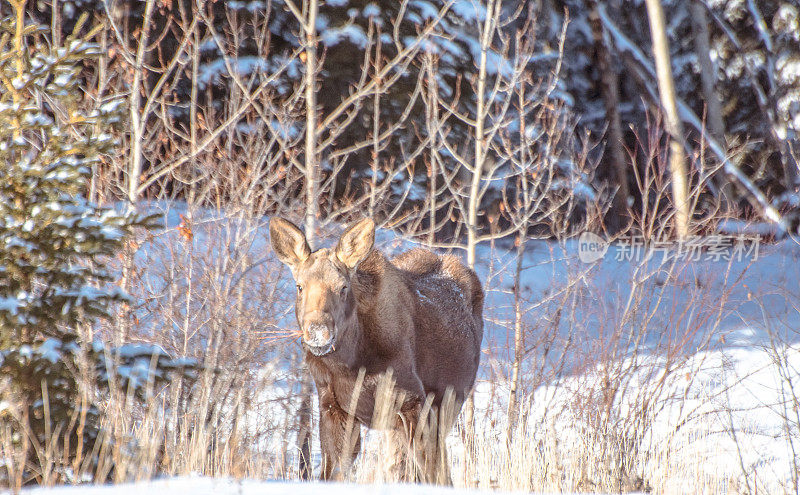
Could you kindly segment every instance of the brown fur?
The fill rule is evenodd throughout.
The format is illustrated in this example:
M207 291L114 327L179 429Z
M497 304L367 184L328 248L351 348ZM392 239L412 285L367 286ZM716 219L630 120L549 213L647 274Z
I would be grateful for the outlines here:
M370 220L364 220L347 231L334 250L322 249L312 253L304 247L305 239L298 246L297 227L276 218L271 224L271 239L279 258L290 266L301 290L298 294L296 313L304 338L305 358L316 384L320 400L320 436L323 453L323 478L330 479L338 467L349 465L357 453L360 439L356 438L354 452L344 456L347 442L345 428L351 413L357 423L372 426L376 388L389 369L404 399L394 428L410 443L415 435L426 398L431 397L434 411L438 410L448 390L454 394L456 414L474 384L479 362L483 327L483 291L476 274L453 256L438 256L426 249L413 249L390 260L373 248L374 226ZM436 462L424 456L424 448L417 448L417 465L422 465L416 479L429 482L448 482L443 441L438 443ZM348 411L360 370L364 372L363 386L354 411ZM445 419L437 418L445 432L451 428L455 413Z

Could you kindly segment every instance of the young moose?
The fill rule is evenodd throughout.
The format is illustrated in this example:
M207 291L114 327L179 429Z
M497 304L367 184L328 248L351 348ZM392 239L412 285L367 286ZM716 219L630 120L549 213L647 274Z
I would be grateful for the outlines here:
M372 427L378 385L389 372L401 397L393 426L394 435L413 449L413 477L420 482L450 483L444 440L466 396L473 386L479 364L483 327L482 313L484 294L476 274L452 256L440 257L425 249L412 249L390 260L373 248L376 227L371 219L363 219L345 232L334 249L311 251L303 233L293 223L274 217L270 223L271 244L279 259L290 267L297 285L296 312L307 363L317 387L320 409L319 432L323 456L322 477L328 479L343 475L342 470L351 464L360 449L359 423ZM426 433L427 442L421 441L423 427L439 430ZM348 433L348 423L356 426Z

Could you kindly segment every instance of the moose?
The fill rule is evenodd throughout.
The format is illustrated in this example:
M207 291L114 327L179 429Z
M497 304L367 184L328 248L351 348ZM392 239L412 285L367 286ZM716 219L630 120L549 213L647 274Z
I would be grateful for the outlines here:
M439 256L426 249L414 248L390 259L374 247L375 223L368 217L345 230L334 249L325 248L312 252L302 231L290 221L275 216L270 222L270 241L278 259L291 269L297 288L295 311L301 335L305 361L316 386L319 400L319 435L322 453L322 479L341 479L360 451L360 426L378 427L373 420L380 383L389 375L399 395L392 421L387 425L396 441L405 443L409 455L400 455L396 465L413 467L405 471L412 481L445 484L451 483L444 440L476 379L483 333L483 289L476 274L451 255ZM420 433L422 428L436 429L423 437ZM348 426L355 425L355 431L348 431Z

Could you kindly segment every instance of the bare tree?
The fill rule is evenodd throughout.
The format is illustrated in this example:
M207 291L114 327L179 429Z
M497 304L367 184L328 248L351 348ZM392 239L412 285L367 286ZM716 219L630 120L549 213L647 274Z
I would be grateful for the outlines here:
M319 158L317 150L317 102L316 98L318 70L317 49L318 40L316 28L318 9L318 0L305 0L300 10L292 1L287 1L287 5L300 23L303 42L305 72L304 76L305 114L305 159L303 170L305 181L305 206L304 223L306 239L311 249L315 249L316 239L316 223L319 212L318 200L319 178ZM299 471L301 479L311 479L311 414L313 389L310 376L305 365L301 365L302 378L298 441L300 446Z
M675 99L681 119L704 136L707 150L712 153L723 169L728 178L739 185L754 208L761 212L762 216L776 226L780 234L784 234L789 231L789 223L759 188L726 153L725 148L704 130L703 122L686 103L681 101L676 95ZM628 69L628 73L644 91L649 101L655 104L660 101L657 90L653 88L652 80L658 80L657 74L649 58L625 35L608 15L603 5L599 3L598 12L604 25L613 39L618 50L624 54L623 60ZM763 96L763 91L756 92ZM749 69L746 63L744 68Z
M659 89L666 127L671 137L670 146L670 171L672 178L673 204L676 210L675 223L676 234L680 238L685 238L689 233L689 223L691 216L687 194L687 171L685 162L683 125L679 117L669 51L669 42L667 37L663 9L660 0L646 0L646 4L651 33Z
M706 11L700 0L691 1L690 15L692 23L692 29L694 37L694 46L700 68L701 87L706 106L706 120L708 131L715 140L723 146L725 145L725 130L720 101L715 89L715 69L710 56L710 38ZM714 181L719 191L719 195L726 209L731 210L734 200L732 184L724 175L724 171L721 171L714 176Z
M617 71L612 65L611 44L598 13L597 0L589 0L591 10L589 15L600 76L600 86L605 109L605 118L607 126L606 135L606 158L615 174L615 186L618 187L612 202L612 217L609 223L612 230L617 231L625 227L627 217L629 213L628 200L630 193L628 185L630 169L623 149L624 145L619 107L619 88Z
M489 105L500 92L505 82L501 76L495 77L493 86L488 74L488 58L490 54L495 53L493 47L500 23L501 5L500 0L489 0L474 4L475 9L481 8L485 9L483 22L477 24L480 49L474 86L475 96L475 116L459 115L452 104L450 111L460 120L468 124L474 133L474 148L471 161L463 150L459 153L443 136L442 141L448 150L458 161L469 177L469 187L465 195L466 205L463 200L457 200L467 232L466 251L468 267L475 269L477 245L480 241L478 212L487 189L483 182L497 173L497 167L486 169L489 156L489 143L499 131L498 123L503 120L510 104L510 98L506 98L500 106L500 111L494 115L495 125L491 125L489 114L490 109ZM464 409L464 422L466 429L466 436L469 440L474 437L474 396L469 394ZM462 195L462 191L450 190L455 195Z

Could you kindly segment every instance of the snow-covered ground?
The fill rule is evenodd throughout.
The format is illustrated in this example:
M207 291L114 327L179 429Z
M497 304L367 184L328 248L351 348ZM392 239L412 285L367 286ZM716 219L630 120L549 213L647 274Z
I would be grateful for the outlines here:
M110 486L99 486L61 487L52 489L40 488L24 492L31 495L55 494L60 495L140 495L145 494L164 495L318 495L323 492L327 495L451 495L456 493L463 495L482 493L474 490L456 490L443 487L395 484L381 485L362 485L331 483L313 483L237 480L221 478L187 477L175 478Z

